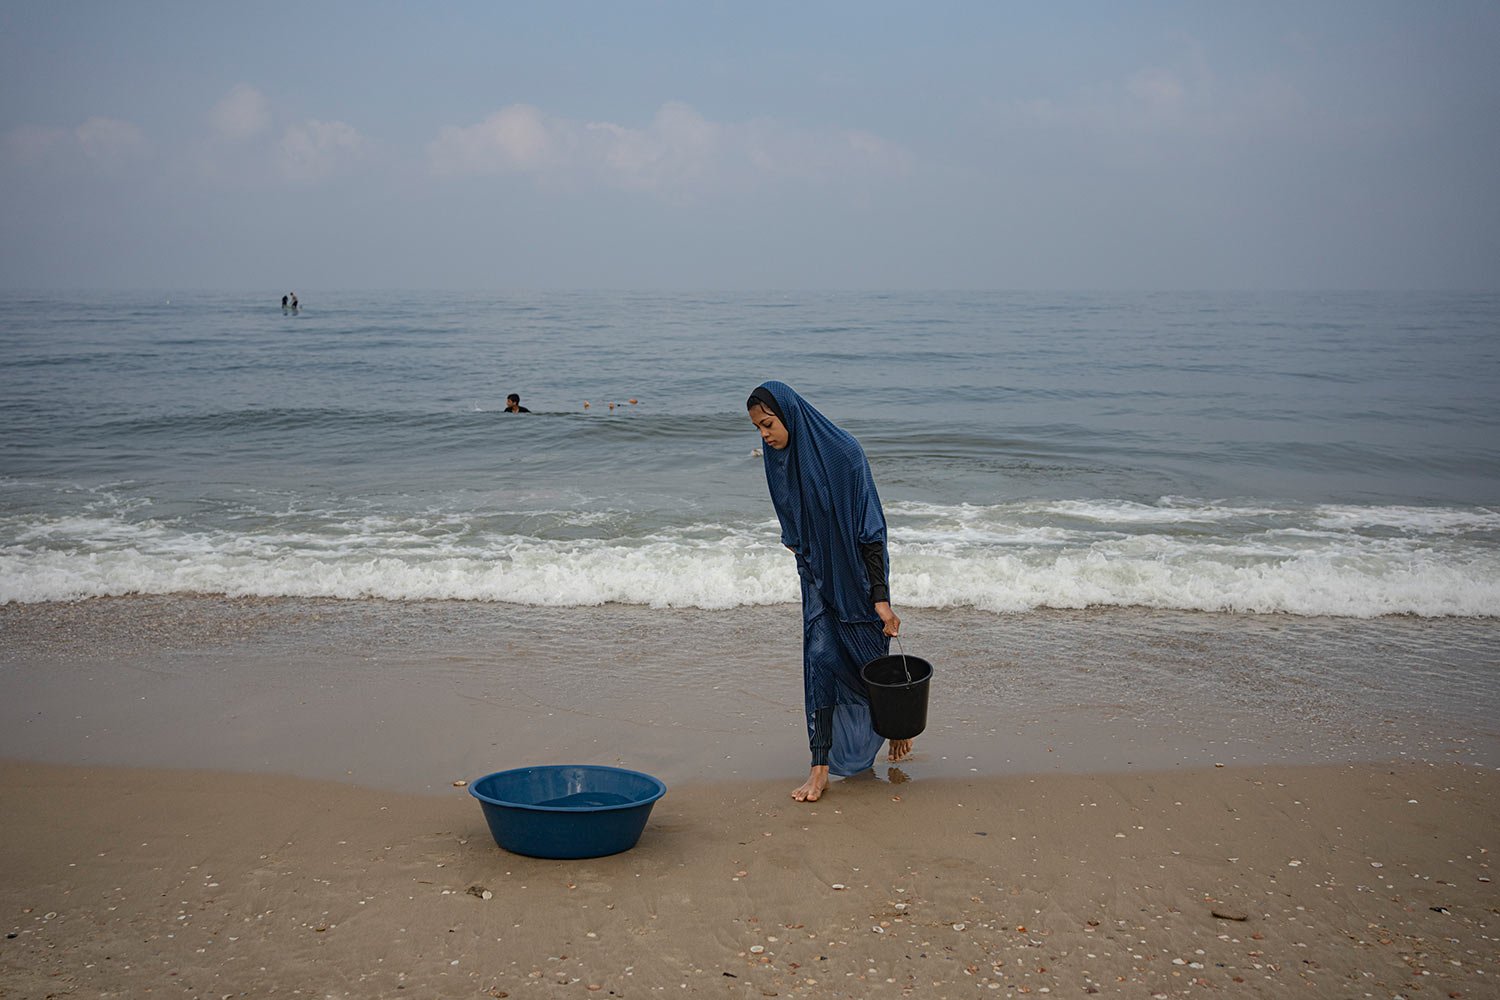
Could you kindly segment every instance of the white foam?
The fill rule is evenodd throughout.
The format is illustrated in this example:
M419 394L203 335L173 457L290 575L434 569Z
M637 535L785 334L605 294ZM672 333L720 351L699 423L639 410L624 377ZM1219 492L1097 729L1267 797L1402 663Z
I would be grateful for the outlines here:
M1459 509L1400 506L1365 507L1324 505L1316 509L1315 521L1318 525L1338 529L1350 529L1382 527L1415 532L1440 533L1475 531L1500 531L1500 513L1486 508Z
M1133 503L1040 501L998 505L890 504L892 587L898 605L1013 612L1042 607L1132 606L1213 611L1371 617L1385 614L1500 617L1500 517L1488 510L1335 507L1275 508L1171 499L1155 507ZM141 512L14 517L0 524L0 602L40 602L137 593L209 593L236 596L486 600L550 606L591 606L609 602L714 609L797 601L798 580L771 519L732 524L704 522L663 526L635 537L619 536L625 513L595 509L524 513L570 537L527 534L533 527L502 531L465 512L348 515L261 513L209 531L140 516Z
M1086 501L1055 501L1038 505L1040 509L1061 517L1092 521L1102 524L1118 525L1212 523L1220 522L1233 518L1262 515L1269 512L1261 508L1234 508L1199 502L1184 501L1179 498L1165 497L1156 505L1127 501L1094 500Z

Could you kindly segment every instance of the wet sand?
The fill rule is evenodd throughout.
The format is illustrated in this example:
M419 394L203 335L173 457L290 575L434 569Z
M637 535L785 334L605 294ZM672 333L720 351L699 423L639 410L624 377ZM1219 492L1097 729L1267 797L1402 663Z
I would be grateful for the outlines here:
M941 665L929 726L912 761L835 784L823 802L798 806L787 795L804 774L797 646L778 607L723 613L523 609L444 603L221 601L206 599L120 599L0 609L0 924L0 996L851 996L1186 995L1219 988L1250 996L1497 996L1500 948L1491 862L1500 809L1493 722L1406 705L1359 700L1339 678L1301 681L1278 665L1330 625L1293 621L1221 634L1210 618L1059 614L1019 622L916 611L907 620L911 642ZM562 863L517 857L494 846L476 803L452 782L513 765L567 760L618 764L657 773L670 784L637 849L611 858ZM1462 693L1474 676L1443 666L1485 648L1485 630L1377 622L1364 641L1387 659L1405 643L1424 657L1423 683Z
M56 763L205 768L281 773L407 791L441 791L452 781L519 764L583 761L638 768L675 783L805 775L806 754L797 609L783 606L708 612L621 607L549 609L480 603L223 599L176 597L0 607L0 756ZM928 726L908 769L914 777L1195 768L1224 764L1339 764L1350 761L1500 763L1500 623L1395 619L1371 622L1123 611L1053 612L1016 616L903 609L905 649L935 663Z

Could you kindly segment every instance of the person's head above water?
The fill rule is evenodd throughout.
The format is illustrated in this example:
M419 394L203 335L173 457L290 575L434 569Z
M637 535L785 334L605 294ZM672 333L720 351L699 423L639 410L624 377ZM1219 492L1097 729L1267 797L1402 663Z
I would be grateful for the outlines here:
M786 448L790 440L790 433L784 422L784 418L780 405L767 387L763 385L752 392L747 401L747 414L760 433L764 444L778 451Z

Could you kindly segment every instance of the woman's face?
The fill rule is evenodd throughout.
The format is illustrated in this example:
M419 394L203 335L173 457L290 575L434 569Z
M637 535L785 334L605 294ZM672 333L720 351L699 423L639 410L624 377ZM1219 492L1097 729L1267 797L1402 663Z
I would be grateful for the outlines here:
M776 450L785 449L789 441L789 432L776 415L757 405L749 409L748 414L752 422L756 426L765 445Z

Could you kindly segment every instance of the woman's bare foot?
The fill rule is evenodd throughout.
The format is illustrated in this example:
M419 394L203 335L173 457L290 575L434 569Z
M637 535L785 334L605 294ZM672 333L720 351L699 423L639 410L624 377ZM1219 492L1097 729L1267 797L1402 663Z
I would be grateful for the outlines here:
M900 761L905 759L911 754L913 747L913 740L909 739L902 740L889 740L888 760L892 762Z
M828 765L812 767L807 781L792 792L792 797L798 801L814 802L819 799L828 786Z

